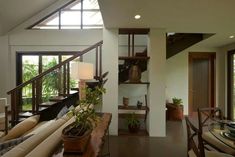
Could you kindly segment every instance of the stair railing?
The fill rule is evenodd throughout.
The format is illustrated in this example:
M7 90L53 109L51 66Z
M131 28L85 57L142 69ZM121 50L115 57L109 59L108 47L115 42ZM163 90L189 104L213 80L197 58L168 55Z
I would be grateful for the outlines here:
M7 92L7 94L11 96L11 125L13 126L17 124L19 120L20 103L21 101L20 100L22 89L26 86L30 84L32 85L32 111L34 114L39 112L39 104L41 103L42 99L41 89L42 79L45 76L55 71L59 72L59 83L60 87L59 89L59 93L62 92L62 94L66 95L66 94L70 95L70 62L74 60L79 57L83 58L83 55L90 51L95 49L95 58L96 56L95 65L95 74L94 78L98 80L102 75L102 47L103 41L101 41L83 50L78 52L73 56L60 63L49 69L43 72L31 79L19 85L13 89Z

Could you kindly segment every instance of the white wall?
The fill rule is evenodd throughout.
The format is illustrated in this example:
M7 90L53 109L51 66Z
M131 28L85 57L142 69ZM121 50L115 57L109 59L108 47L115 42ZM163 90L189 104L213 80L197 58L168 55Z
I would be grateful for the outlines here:
M149 105L150 109L149 114L149 132L150 136L165 136L166 134L166 129L165 108L165 76L166 50L166 39L165 30L163 29L150 29L149 38L148 52L150 57L149 64L149 79L150 83L149 88Z
M110 127L110 134L115 135L119 134L118 133L118 29L105 29L104 27L103 34L103 40L104 44L103 45L103 59L104 71L108 71L109 72L107 84L106 82L105 87L107 91L107 92L103 97L103 112L108 112L112 113L112 121Z
M222 104L224 105L224 75L224 56L220 52L218 48L201 47L199 43L187 49L168 59L167 58L166 67L166 94L167 100L168 102L172 102L172 97L177 97L182 98L184 107L184 114L187 115L188 113L188 53L191 52L216 52L216 105L218 106Z
M223 80L220 80L224 82L224 88L222 88L224 92L225 97L224 100L225 98L224 103L226 105L223 105L225 111L225 115L227 115L227 55L228 51L233 50L235 49L235 43L231 43L233 44L230 44L220 48L221 56L225 59L223 60L224 64L224 67L221 67L224 72L224 76L225 76Z
M7 93L7 88L8 80L7 75L9 71L8 66L8 36L0 36L0 97L7 97L6 91Z

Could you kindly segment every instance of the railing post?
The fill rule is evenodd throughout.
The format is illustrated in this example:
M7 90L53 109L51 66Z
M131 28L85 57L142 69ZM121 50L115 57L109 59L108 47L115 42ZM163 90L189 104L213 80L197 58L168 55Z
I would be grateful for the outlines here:
M100 55L99 56L99 65L100 63L99 67L100 77L102 76L102 44L98 47L100 48L99 51Z
M66 92L66 63L63 67L63 93L65 96Z
M35 104L36 106L35 101L35 81L33 81L32 84L32 112L35 113L35 107L36 109Z
M67 65L67 94L70 94L70 62L68 62Z
M96 48L96 58L95 65L96 71L95 72L95 76L98 77L98 67L99 69L98 64L98 60L99 56L98 51L98 45Z
M41 102L41 97L42 97L40 89L40 80L37 80L35 81L36 87L35 86L36 93L35 97L36 95L35 103L36 111L34 112L38 113L39 109L39 103L41 103L40 100Z
M13 127L15 125L16 119L16 94L14 90L11 94L11 126Z

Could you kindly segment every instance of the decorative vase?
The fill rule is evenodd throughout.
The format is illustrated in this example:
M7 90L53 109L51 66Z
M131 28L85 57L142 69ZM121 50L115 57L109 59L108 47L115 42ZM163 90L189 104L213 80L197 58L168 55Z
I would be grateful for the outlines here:
M64 152L68 152L75 153L83 154L86 150L88 144L91 136L92 129L88 129L82 136L77 136L67 135L66 132L67 132L72 128L74 123L71 124L65 127L62 131L62 138L64 145Z
M142 102L138 101L137 104L137 108L140 109L141 109L142 105Z
M123 104L126 108L128 106L129 102L129 98L125 97L123 97Z
M141 72L140 68L136 65L132 65L129 71L129 81L132 82L141 82Z

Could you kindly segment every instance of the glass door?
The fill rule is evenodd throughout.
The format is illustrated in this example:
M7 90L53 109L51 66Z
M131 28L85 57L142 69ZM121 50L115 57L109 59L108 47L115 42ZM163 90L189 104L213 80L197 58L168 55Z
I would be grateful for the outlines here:
M228 70L227 71L227 102L227 117L232 120L235 120L235 50L233 50L228 52L227 63Z
M23 56L22 57L22 76L21 74L22 78L21 77L22 83L23 83L38 75L39 73L39 56L33 55L25 55ZM22 93L22 100L21 98L22 104L22 110L25 111L31 111L32 109L32 84L30 84L26 86L22 89L21 95Z
M58 53L54 52L40 53L34 52L30 53L29 52L25 53L17 53L17 85L18 85L27 81L41 73L60 63L73 56L73 52L69 53L63 52L65 53L59 52ZM56 96L60 94L61 94L61 85L62 77L61 72L64 72L61 68L50 73L42 78L41 82L41 86L39 90L40 96L40 102L45 102L49 101L50 97ZM22 105L20 108L20 111L32 111L32 85L30 84L28 85L22 89L21 94L22 96L20 100ZM70 76L70 88L74 88L78 86L76 80L73 80ZM79 61L79 58L76 60L74 61ZM71 67L71 61L70 63L70 69Z

